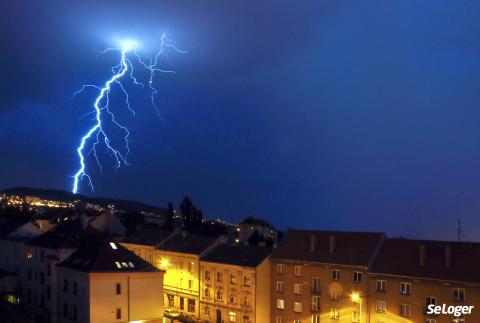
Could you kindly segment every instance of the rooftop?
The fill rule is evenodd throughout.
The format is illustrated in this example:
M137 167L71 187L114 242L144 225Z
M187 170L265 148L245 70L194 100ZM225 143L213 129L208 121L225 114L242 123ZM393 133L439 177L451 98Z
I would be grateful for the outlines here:
M245 267L257 267L271 253L272 249L267 247L263 247L240 245L220 244L200 259L204 261L219 263L234 265Z
M172 231L163 230L154 228L140 228L133 233L129 236L125 238L122 242L125 243L144 245L151 246L155 246L162 242L172 234Z
M368 267L378 249L381 242L384 237L384 233L347 232L337 231L325 231L293 230L288 231L280 244L272 254L271 259L278 259L319 263L358 266L363 266Z
M87 241L85 241L79 249L60 264L58 266L85 272L154 272L160 271L149 263L115 242L107 236L104 236L99 232Z
M88 240L88 237L93 229L89 226L84 227L80 218L68 220L59 224L55 227L44 233L32 239L27 243L30 245L52 249L69 248L78 248L83 240Z
M195 254L199 255L205 251L215 243L219 239L216 237L211 237L203 236L192 234L179 233L175 233L172 237L162 242L157 248L158 249L168 251L186 253L191 254Z
M443 241L414 240L404 239L386 239L372 267L371 272L375 273L423 278L465 282L480 283L480 243Z

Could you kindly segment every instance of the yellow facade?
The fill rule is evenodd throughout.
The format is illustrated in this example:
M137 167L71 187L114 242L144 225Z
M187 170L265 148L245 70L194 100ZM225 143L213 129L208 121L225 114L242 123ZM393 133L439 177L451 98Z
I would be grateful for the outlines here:
M260 265L255 268L203 261L201 263L200 274L201 300L200 317L202 321L211 322L237 322L248 323L259 322L270 322L269 314L270 300L269 290L270 272L270 263L269 259L265 259Z

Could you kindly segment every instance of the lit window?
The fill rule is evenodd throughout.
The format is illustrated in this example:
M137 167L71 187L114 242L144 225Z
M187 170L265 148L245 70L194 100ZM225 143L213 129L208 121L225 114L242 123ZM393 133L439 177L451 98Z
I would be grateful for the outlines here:
M277 299L277 309L284 309L284 300L282 299Z
M427 308L428 306L429 305L436 305L437 303L437 299L436 297L432 297L428 296L427 298L426 296L426 300L425 302Z
M210 271L206 270L205 269L204 277L205 275L205 280L208 281L210 280Z
M126 262L122 262L122 265L124 268L128 268L128 264Z
M276 323L283 323L283 318L281 316L277 316L276 319Z
M121 264L119 262L115 262L115 264L118 269L122 268Z
M235 322L236 320L236 313L234 312L229 312L229 321L231 322Z
M217 278L217 282L222 282L222 273L221 272L217 272L217 276L216 274Z
M222 298L223 296L221 291L219 290L217 290L216 295L216 299L218 300L222 300Z
M236 284L236 276L234 274L230 274L230 283L232 284Z
M427 319L426 318L425 323L436 323L436 319Z
M312 323L320 323L320 315L316 314L312 315Z
M302 313L302 303L300 302L294 302L294 312L300 313L301 311Z
M134 268L134 264L131 262L127 263L129 264L129 267Z
M116 243L110 242L110 245L112 249L117 250L117 246L114 244Z
M331 287L330 290L330 299L334 300L338 300L340 298L341 294L341 290L339 288Z

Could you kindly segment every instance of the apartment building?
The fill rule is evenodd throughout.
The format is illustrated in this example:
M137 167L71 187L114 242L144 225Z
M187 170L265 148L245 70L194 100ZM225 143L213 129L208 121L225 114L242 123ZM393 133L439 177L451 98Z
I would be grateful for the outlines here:
M468 322L475 323L480 322L480 244L463 242L414 240L400 239L386 239L369 273L370 300L369 304L370 322L375 323L411 323L415 322L436 323L463 323ZM431 304L453 306L475 306L471 314L456 317L451 314L430 315L426 314L426 307Z
M210 237L184 233L179 231L158 245L156 249L153 261L156 266L165 271L164 282L164 290L165 294L164 301L166 311L180 314L186 317L196 320L200 319L200 258L224 240L224 237Z
M121 322L141 321L146 322L162 322L163 316L163 272L125 248L111 239L99 233L91 236L89 240L84 242L78 250L58 265L58 280L60 285L58 294L59 310L59 323L83 322L88 323Z
M270 322L270 261L268 257L271 252L271 248L240 245L220 244L200 258L200 285L201 289L200 306L200 317L203 322L213 322L217 323L226 322L257 323Z
M364 323L368 322L366 312L368 305L368 289L367 272L380 248L385 235L377 233L289 230L278 247L271 255L271 322L282 323L306 323L333 322Z
M174 235L174 232L155 228L139 228L134 232L126 238L121 240L121 244L134 253L143 259L156 266L160 268L160 264L155 264L154 259L155 254L156 250L155 247L159 245L164 241Z

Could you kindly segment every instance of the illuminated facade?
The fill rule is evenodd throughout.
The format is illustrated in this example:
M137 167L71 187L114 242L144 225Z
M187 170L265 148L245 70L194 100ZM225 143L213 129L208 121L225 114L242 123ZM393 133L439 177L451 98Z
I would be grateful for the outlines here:
M258 323L270 321L270 295L269 291L270 281L270 260L268 259L271 249L263 247L221 244L200 259L200 285L201 289L200 306L200 319L205 322L225 322Z
M271 322L282 323L306 323L333 322L364 323L368 322L366 313L368 289L367 271L384 238L383 234L375 233L335 232L290 230L286 235L271 257Z

